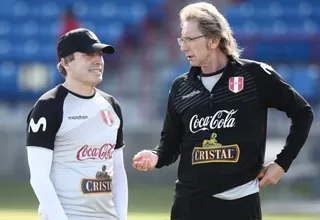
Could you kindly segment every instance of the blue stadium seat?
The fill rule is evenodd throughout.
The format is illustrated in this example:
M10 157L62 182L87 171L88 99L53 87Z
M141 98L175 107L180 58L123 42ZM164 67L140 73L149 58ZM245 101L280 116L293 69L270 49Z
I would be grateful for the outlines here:
M56 82L56 77L60 77L55 67L57 59L56 54L56 42L61 29L61 16L64 9L74 4L76 14L79 19L82 26L93 30L103 42L114 44L116 48L119 40L124 36L139 39L143 32L140 27L145 17L151 12L158 20L161 14L159 5L163 4L163 0L110 0L106 2L105 0L97 0L90 2L83 0L78 1L70 0L45 1L41 0L2 0L0 10L0 94L1 98L14 99L14 98L29 99L34 98L43 91L22 91L17 84L21 72L20 67L33 62L46 63L49 68L49 72L55 80L52 82Z
M5 0L1 2L0 12L0 16L12 16L13 12L12 14L14 6L14 1L6 0Z
M17 65L13 62L9 61L2 61L0 64L0 82L2 82L0 88L0 97L1 99L12 98L12 97L17 90L17 75L18 69Z
M293 74L293 69L290 65L284 64L277 64L279 65L274 65L273 67L281 76L282 77L290 84L292 84Z
M312 45L302 42L294 42L290 43L284 41L280 42L263 42L263 41L257 43L255 49L256 58L259 59L271 61L276 62L283 62L287 60L290 60L291 62L298 61L302 62L303 61L310 61L312 53L311 54L312 49Z
M293 73L292 82L293 87L304 97L308 100L311 101L316 98L316 100L318 96L317 92L320 90L316 91L319 84L320 76L320 72L319 67L311 66L296 66Z

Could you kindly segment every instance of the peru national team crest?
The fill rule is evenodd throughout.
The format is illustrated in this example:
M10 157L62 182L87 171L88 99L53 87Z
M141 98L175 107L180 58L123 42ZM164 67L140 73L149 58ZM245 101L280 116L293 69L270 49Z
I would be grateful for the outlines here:
M244 86L244 78L242 77L231 77L229 80L229 90L233 92L233 93L237 93L243 90Z
M100 112L103 120L104 122L105 123L110 126L112 126L114 122L113 116L111 111L109 110L101 110Z

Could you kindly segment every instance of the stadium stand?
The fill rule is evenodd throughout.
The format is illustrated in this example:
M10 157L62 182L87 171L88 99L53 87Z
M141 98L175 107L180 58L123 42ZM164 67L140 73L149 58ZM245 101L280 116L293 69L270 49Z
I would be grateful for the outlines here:
M85 1L60 0L54 1L30 0L3 0L0 10L0 99L10 101L34 101L44 91L54 86L62 80L56 69L56 56L55 51L56 41L61 28L61 12L73 3L74 11L82 26L94 30L101 40L116 45L118 53L115 57L109 57L108 65L117 64L111 68L107 82L103 84L109 91L122 97L124 102L133 100L145 103L153 103L146 106L142 105L143 117L154 117L154 111L162 112L165 98L172 79L188 70L188 66L175 40L180 34L178 23L178 10L188 1L140 0L96 0L91 2ZM319 85L320 35L320 2L316 0L275 0L271 1L251 0L242 0L235 3L226 5L222 10L229 21L241 46L244 50L244 57L261 60L270 64L314 105L318 104ZM124 84L128 85L124 88L120 86Z

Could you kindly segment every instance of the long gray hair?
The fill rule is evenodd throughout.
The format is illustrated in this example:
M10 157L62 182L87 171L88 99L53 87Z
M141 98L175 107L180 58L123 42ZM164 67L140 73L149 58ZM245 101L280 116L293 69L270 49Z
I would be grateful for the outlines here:
M234 37L233 38L233 33L228 22L224 16L219 12L215 6L209 3L204 2L194 3L185 6L179 13L180 17L181 27L185 21L194 21L198 22L200 31L208 38L219 38L220 40L219 47L221 51L227 55L235 58L239 58L242 51L239 47Z

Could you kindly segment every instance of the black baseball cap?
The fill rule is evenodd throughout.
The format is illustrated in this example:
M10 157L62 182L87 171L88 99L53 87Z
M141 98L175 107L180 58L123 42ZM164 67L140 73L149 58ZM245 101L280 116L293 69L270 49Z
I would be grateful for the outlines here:
M68 57L66 56L70 55L75 52L89 53L101 51L104 53L108 54L112 54L116 51L112 45L106 44L101 43L97 36L91 31L87 29L83 28L79 28L70 31L61 36L59 40L58 39L57 51L58 59L61 60L61 58Z

